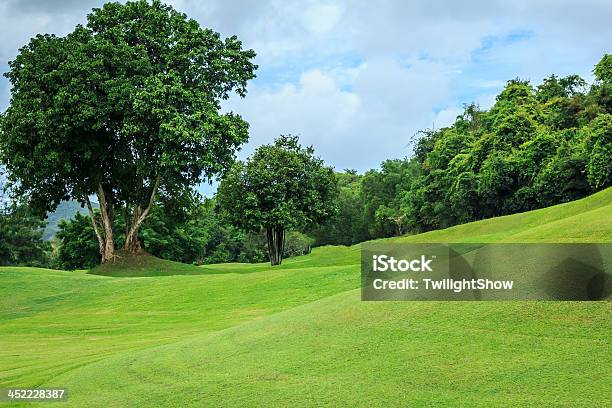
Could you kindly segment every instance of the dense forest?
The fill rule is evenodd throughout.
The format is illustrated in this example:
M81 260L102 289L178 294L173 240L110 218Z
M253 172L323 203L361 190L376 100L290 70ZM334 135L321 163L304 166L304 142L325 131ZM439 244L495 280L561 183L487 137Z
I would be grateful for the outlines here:
M485 110L474 104L466 105L462 114L448 127L421 131L415 141L412 154L403 159L385 160L380 167L361 174L349 169L335 174L334 214L323 223L306 225L285 235L285 257L307 253L311 247L330 244L349 245L370 239L421 232L486 218L525 211L578 199L610 186L612 182L612 55L606 54L593 70L595 81L591 85L577 75L562 77L552 75L536 86L520 79L509 80L491 108ZM221 216L223 209L216 197L204 199L194 197L188 210L178 214L161 204L144 224L139 236L146 251L159 257L188 263L257 262L268 260L263 233L243 231ZM0 243L0 253L5 264L40 264L67 269L90 267L99 261L98 247L91 222L87 216L78 214L71 220L61 222L51 249L42 240L42 223L34 221L22 205L5 208L0 218L0 229L29 231L19 246L10 241L21 239L14 233ZM125 227L118 216L114 224L119 243ZM17 247L29 255L21 258L13 253Z
M371 170L362 175L350 171L339 175L340 211L331 221L310 231L318 244L350 244L368 239L433 230L471 221L530 210L581 198L609 186L612 182L612 55L605 55L594 69L595 83L589 86L581 77L574 75L564 77L550 76L535 88L527 81L517 79L509 80L489 110L483 110L474 104L466 105L463 112L450 127L420 132L412 157L384 161L379 170Z

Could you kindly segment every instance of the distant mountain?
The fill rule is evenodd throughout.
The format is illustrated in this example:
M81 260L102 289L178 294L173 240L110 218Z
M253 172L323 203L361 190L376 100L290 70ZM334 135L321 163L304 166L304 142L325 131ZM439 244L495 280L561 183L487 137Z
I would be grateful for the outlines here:
M43 240L51 240L58 230L58 225L60 220L73 218L76 213L87 214L88 210L80 205L77 201L63 201L58 206L54 212L48 214L47 219L47 224L44 230ZM9 203L8 197L3 192L4 185L6 181L6 177L0 169L0 205L4 203ZM99 203L92 201L92 206L95 208L99 208Z
M53 212L48 214L47 221L47 225L44 231L43 239L50 240L58 230L58 225L60 220L73 218L76 213L87 214L88 212L87 208L82 207L77 201L65 201L60 203L56 210ZM98 203L92 202L93 208L98 208Z

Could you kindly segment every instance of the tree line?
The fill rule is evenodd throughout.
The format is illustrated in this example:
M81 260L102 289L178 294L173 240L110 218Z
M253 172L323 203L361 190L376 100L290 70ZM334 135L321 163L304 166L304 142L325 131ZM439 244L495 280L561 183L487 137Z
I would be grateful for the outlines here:
M420 132L411 158L385 160L380 167L361 174L351 170L335 173L314 155L312 148L303 148L295 136L281 136L273 144L260 147L247 162L235 162L221 182L216 196L203 200L193 197L185 212L178 213L160 203L144 224L139 236L146 252L163 258L192 263L280 261L285 257L308 253L313 245L349 245L371 239L426 231L491 217L531 210L580 198L610 186L612 182L612 56L606 54L594 69L596 82L590 86L579 76L558 77L553 74L536 87L523 80L510 80L487 111L471 103L450 127ZM91 267L100 261L89 217L78 214L71 220L62 222L57 236L56 265L64 269ZM123 240L125 225L118 219L114 227L119 245ZM30 219L28 226L41 226ZM30 254L44 254L42 249Z
M432 230L477 220L536 209L581 198L612 185L612 55L606 54L593 70L595 82L589 85L578 75L559 77L552 75L534 88L528 81L517 79L509 80L491 108L485 111L474 104L468 104L450 127L419 132L411 158L385 160L379 168L361 175L348 171L339 175L340 212L324 224L311 230L316 245L331 244L350 244L370 239Z
M475 220L534 209L583 197L610 185L612 169L612 57L606 54L594 69L595 82L589 85L577 75L563 77L551 76L535 87L519 78L509 81L488 111L470 103L450 127L420 131L411 157L383 161L380 168L360 174L349 170L337 174L294 136L281 136L272 144L259 147L246 162L235 161L236 153L248 138L248 124L237 113L221 113L221 102L233 94L245 97L247 82L255 77L254 50L245 49L235 36L225 38L157 0L106 4L87 15L87 21L65 36L38 35L20 49L5 75L11 83L11 104L0 116L0 163L6 172L13 205L3 205L0 226L0 264L44 263L70 269L114 260L118 253L136 254L142 251L184 262L255 261L266 259L278 265L287 254L307 252L312 245L351 244L375 238L427 231ZM40 218L56 209L61 200L75 200L89 211L61 224L54 247L38 240ZM197 183L221 179L217 196L204 201L193 192ZM29 255L19 255L27 244L34 247ZM17 226L28 232L23 240Z

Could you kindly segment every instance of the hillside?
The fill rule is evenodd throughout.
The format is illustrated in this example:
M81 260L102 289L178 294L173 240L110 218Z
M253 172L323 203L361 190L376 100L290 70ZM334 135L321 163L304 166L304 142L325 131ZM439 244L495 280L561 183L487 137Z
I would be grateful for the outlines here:
M0 268L0 383L4 386L56 385L70 388L69 406L149 406L241 406L245 405L278 406L389 406L461 403L476 406L609 406L612 402L609 354L611 340L612 306L611 302L359 302L359 247L318 247L310 255L290 259L274 269L265 264L232 264L203 266L196 275L159 276L159 270L144 277L121 278L27 268ZM444 230L395 239L409 242L612 242L612 188L590 197L554 207L462 225Z
M114 262L112 262L96 266L89 271L90 274L106 276L121 277L159 276L202 274L202 269L196 266L157 258L146 253L138 254L129 254L122 251L116 251L116 257Z
M50 240L58 232L58 225L61 220L67 220L73 218L76 213L87 214L88 210L75 201L62 201L58 206L55 211L48 214L46 220L47 224L44 230L43 240ZM92 202L93 208L98 208L98 203Z

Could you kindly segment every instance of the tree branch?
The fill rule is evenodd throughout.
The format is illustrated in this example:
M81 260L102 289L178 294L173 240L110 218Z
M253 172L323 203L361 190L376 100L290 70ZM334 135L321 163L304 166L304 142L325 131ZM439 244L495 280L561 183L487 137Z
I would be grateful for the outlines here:
M147 217L154 203L155 196L157 192L160 182L160 176L158 175L155 180L154 186L150 196L149 202L147 207L142 213L140 217L143 220Z
M97 221L89 198L86 194L85 196L85 200L88 210L91 219L95 234L98 240L101 251L103 250L104 246L104 242L98 228Z
M148 216L153 205L155 200L155 196L159 187L160 181L160 176L158 175L155 180L151 193L149 200L148 206L143 211L140 205L137 206L134 211L134 220L132 224L127 231L124 247L127 251L136 241L136 235L139 228L142 223Z

